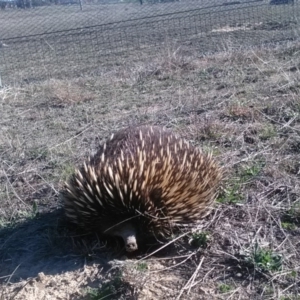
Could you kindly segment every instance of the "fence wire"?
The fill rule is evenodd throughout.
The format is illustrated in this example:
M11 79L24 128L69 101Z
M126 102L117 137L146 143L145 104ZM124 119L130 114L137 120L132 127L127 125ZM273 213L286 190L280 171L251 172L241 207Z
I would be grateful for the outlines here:
M59 78L98 74L106 66L130 60L139 59L142 55L150 57L167 44L190 47L204 54L209 52L246 47L258 46L264 44L272 44L289 40L297 40L299 36L299 28L300 6L298 1L284 0L259 1L187 0L165 2L138 0L133 2L99 1L74 2L70 0L0 0L0 75L4 84L21 83L27 83L55 77Z

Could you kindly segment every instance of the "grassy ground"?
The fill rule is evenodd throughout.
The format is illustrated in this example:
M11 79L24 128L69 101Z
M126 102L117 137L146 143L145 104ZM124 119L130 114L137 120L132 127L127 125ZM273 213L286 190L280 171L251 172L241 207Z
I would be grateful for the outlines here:
M267 299L296 300L300 291L300 260L299 245L300 223L300 109L299 91L300 67L299 42L266 49L242 51L230 51L204 56L189 46L177 48L170 44L152 57L133 62L124 59L123 63L105 68L97 76L74 79L52 79L33 84L5 88L0 91L0 274L1 285L0 299ZM194 144L212 152L227 172L224 187L212 213L202 225L151 257L140 254L136 257L125 257L123 252L116 251L112 240L106 248L103 240L93 237L84 239L71 235L63 221L58 194L62 184L78 164L113 132L128 125L153 124L170 128Z

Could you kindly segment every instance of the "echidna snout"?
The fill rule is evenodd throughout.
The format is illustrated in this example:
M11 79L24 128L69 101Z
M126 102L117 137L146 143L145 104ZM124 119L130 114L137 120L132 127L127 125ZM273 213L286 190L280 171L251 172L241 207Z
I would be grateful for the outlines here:
M133 252L137 250L138 246L136 236L136 231L133 225L129 223L124 223L126 224L121 224L112 229L106 231L105 233L112 236L117 236L122 238L124 242L125 248L127 252Z

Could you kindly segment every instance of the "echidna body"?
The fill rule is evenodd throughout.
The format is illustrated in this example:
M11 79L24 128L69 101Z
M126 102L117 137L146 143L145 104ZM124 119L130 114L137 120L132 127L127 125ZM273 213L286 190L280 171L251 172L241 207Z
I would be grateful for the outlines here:
M97 231L103 234L122 236L127 252L135 251L138 247L136 235L150 234L158 237L170 235L173 229L180 225L194 223L209 213L217 192L222 175L221 169L215 162L210 155L203 154L200 149L193 146L189 143L170 132L159 127L143 126L135 128L131 127L118 132L100 148L98 152L92 157L79 169L75 173L66 184L62 194L64 200L66 216L74 223L89 231Z

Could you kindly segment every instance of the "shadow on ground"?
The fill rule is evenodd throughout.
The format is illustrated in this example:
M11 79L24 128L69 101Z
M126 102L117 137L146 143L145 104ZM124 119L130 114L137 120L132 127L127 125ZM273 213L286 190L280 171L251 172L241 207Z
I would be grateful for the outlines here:
M12 228L5 228L0 230L0 282L5 281L16 282L26 278L35 277L41 272L47 275L53 275L75 270L84 266L90 258L94 258L91 249L85 245L84 240L78 239L74 236L70 236L69 231L65 223L62 210L56 210L51 212L39 215ZM97 255L97 262L105 269L107 265L105 259L101 260Z

